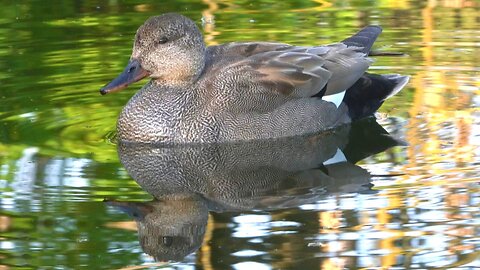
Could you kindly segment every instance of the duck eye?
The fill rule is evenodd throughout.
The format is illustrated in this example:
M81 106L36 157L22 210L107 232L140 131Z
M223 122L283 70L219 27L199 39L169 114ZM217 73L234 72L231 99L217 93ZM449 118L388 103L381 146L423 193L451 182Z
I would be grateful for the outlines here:
M163 236L162 238L162 242L164 246L169 247L173 244L173 237L167 236Z
M165 37L160 37L158 41L160 45L161 44L164 44L169 40Z

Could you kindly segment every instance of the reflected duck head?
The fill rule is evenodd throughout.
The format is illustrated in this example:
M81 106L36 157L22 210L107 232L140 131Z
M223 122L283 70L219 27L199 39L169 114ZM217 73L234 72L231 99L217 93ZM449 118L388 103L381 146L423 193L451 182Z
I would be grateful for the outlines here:
M179 14L169 13L149 18L136 32L131 58L127 66L119 76L100 90L101 95L121 90L127 87L131 84L144 78L149 77L162 84L179 85L194 81L201 73L205 64L205 53L206 47L201 32L194 22L188 18Z
M189 254L197 250L202 243L206 229L208 217L208 209L203 200L193 194L192 196L166 196L159 200L155 200L148 202L129 202L112 200L104 201L109 205L115 207L131 216L137 223L139 242L144 252L152 256L157 261L179 261Z

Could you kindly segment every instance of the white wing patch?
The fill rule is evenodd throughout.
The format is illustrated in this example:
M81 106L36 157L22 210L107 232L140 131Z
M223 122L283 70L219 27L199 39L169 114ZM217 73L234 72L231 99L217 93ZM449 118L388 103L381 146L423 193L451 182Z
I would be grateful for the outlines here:
M346 90L345 90L338 93L330 95L323 96L322 99L323 100L331 102L335 104L337 108L339 107L343 100L345 95Z
M337 152L336 153L333 157L329 159L322 163L326 166L329 165L344 162L348 161L347 160L344 154L341 150L337 148Z

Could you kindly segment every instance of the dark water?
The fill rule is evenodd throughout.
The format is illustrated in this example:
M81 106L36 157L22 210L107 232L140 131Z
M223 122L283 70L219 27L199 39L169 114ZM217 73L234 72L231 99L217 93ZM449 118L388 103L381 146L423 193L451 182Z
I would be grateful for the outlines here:
M480 269L480 110L480 4L476 1L185 1L57 1L3 2L0 13L0 269L132 269L155 268L178 269L432 269L439 268ZM129 58L134 31L147 17L171 11L180 12L201 24L208 45L235 40L265 40L307 45L336 42L368 24L382 24L384 31L376 45L379 50L406 52L407 56L378 58L371 70L377 73L411 74L411 82L399 95L389 100L377 115L378 121L390 134L370 120L326 134L296 140L203 147L153 148L114 144L112 139L118 113L141 82L118 94L100 97L97 90L120 72ZM350 163L328 164L338 149L342 149Z

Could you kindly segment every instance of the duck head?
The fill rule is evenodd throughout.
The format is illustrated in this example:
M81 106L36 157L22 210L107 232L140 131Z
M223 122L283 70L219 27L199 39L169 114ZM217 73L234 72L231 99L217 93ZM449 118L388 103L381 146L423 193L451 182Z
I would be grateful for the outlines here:
M142 248L146 253L152 256L158 261L179 261L189 254L200 248L205 234L208 220L208 208L204 200L198 195L174 195L170 194L149 202L130 202L110 200L106 201L107 205L115 207L133 217L137 224L139 241Z
M196 80L201 73L205 63L205 53L206 47L201 32L193 21L186 17L178 14L170 13L149 18L137 31L135 37L132 54L128 65L120 75L100 90L102 95L124 89L131 84L140 80L146 77L150 77L159 83L174 85L181 85Z

